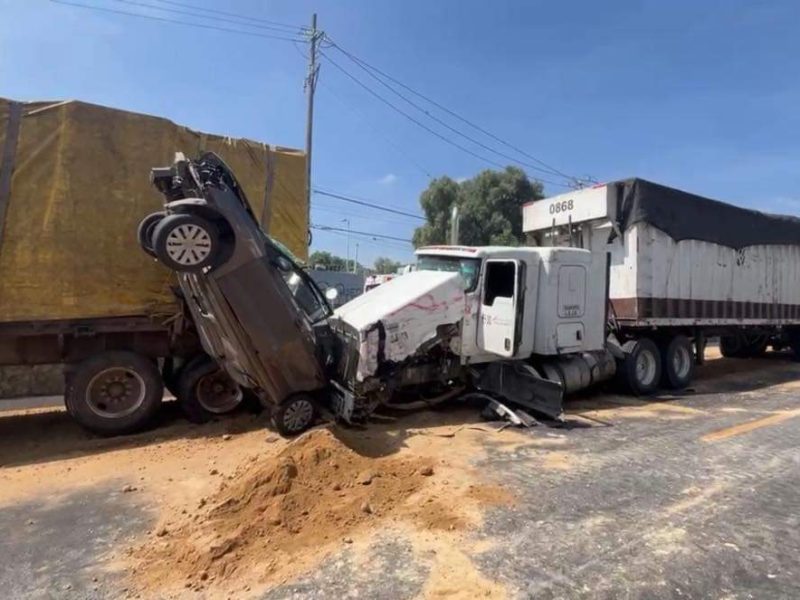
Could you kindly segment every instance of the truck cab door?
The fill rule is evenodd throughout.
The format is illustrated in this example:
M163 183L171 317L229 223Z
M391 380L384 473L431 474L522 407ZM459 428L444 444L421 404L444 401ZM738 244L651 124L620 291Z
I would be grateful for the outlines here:
M520 294L520 286L521 266L518 260L502 259L490 259L485 261L485 271L483 279L481 294L480 319L478 323L477 346L484 351L506 357L513 357L518 347L517 331Z

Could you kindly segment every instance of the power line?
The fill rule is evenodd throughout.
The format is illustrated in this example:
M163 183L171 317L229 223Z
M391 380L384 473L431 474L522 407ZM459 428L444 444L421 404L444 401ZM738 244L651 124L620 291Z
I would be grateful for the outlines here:
M346 229L337 227L318 225L312 225L311 228L326 231L333 231L347 233L354 235L360 235L372 238L378 238L403 242L412 243L411 239L407 239L381 234Z
M154 16L140 13L119 10L105 7L83 4L66 0L49 0L54 3L102 12L137 17L160 22L180 25L185 26L219 31L261 38L288 41L292 42L297 41L305 41L297 37L293 38L259 33L250 31L215 26L207 24L196 23L180 20Z
M384 206L359 199L335 193L325 191L318 188L314 188L314 193L359 205L368 207L399 215L413 218L424 221L426 220L424 217Z
M400 154L429 179L433 179L433 175L415 159L398 143L394 141L388 136L382 133L378 134ZM320 86L324 89L345 108L360 119L374 130L374 125L370 124L364 114L356 110L355 107L350 105L345 102L334 92L332 88L321 82Z
M246 17L227 18L222 16L197 14L197 12L162 7L155 4L130 0L111 0L120 3L135 6L142 8L148 8L169 13L189 16L202 19L212 19L216 21L226 22L242 26L251 27L261 29L276 31L286 34L291 33L300 33L304 30L300 27L287 29L273 25L268 25L256 23L243 23L242 20L253 20ZM195 11L204 9L195 8Z
M170 0L154 0L158 3L192 9L196 11L200 11L210 13L237 18L244 20L256 21L267 24L283 27L287 29L295 31L302 30L309 30L304 26L298 26L282 23L277 21L260 18L249 15L245 15L218 10Z
M343 210L341 204L334 206L326 204L322 204L318 201L312 205L312 213L315 211L320 211L324 213L341 217L346 217L352 220L361 220L368 224L372 224L377 222L397 226L400 224L397 217L390 215L375 214L371 211L367 211L359 213ZM401 224L406 225L406 223Z
M355 240L359 243L363 243L384 250L398 250L403 252L407 252L409 251L407 243L403 243L388 241L377 241L377 240L364 237L356 237ZM334 231L323 230L322 232L328 234L344 239L347 239L347 234Z
M564 177L569 181L574 181L575 178L562 174L549 167L545 168L526 162L508 154L501 152L490 146L452 126L413 101L380 78L358 58L336 46L335 47L361 69L376 81L410 105L428 117L448 130L478 146L501 157L521 165L546 174Z
M458 143L429 127L375 91L333 60L324 52L319 52L325 59L360 87L389 107L429 133L448 144L482 161L493 165L501 169L506 169L505 165L481 155ZM537 175L536 179L554 185L562 187L569 187L568 185L539 177Z
M556 174L573 181L577 181L578 178L568 175L556 168L548 164L489 131L414 89L360 58L345 50L328 37L327 40L330 46L334 47L353 61L377 73L415 95L476 130L501 144L535 162L549 170L552 174Z

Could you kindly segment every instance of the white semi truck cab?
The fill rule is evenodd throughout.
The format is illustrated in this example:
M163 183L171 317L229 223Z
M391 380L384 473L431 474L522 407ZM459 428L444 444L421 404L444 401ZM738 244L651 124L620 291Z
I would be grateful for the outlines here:
M349 421L413 387L437 385L445 396L453 390L474 387L479 393L506 400L543 414L559 416L563 395L613 376L615 361L606 348L607 265L605 255L576 248L431 246L417 250L417 270L390 281L336 310L330 324L342 342L335 386L340 396L338 410Z

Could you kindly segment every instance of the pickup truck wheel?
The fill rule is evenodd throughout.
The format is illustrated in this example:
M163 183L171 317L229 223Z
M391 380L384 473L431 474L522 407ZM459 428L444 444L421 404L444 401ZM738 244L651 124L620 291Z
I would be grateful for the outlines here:
M101 435L117 435L141 430L150 422L160 406L163 394L163 385L156 363L148 358L129 351L109 351L91 357L78 364L69 378L65 396L68 412L80 424L87 429Z
M625 353L625 357L621 365L620 373L627 389L636 395L648 395L654 393L658 387L661 377L661 354L656 344L648 338L643 338L625 343L622 348Z
M220 240L218 228L213 223L193 214L183 213L167 215L155 227L152 234L153 248L159 261L172 270L183 272L198 272L207 267L214 265L220 254Z
M213 417L231 412L240 405L244 396L241 388L213 360L205 355L191 361L182 368L178 377L177 392L176 396L183 412L189 421L196 423L204 423L210 421Z
M299 434L311 427L317 418L317 409L316 404L312 398L305 394L298 394L291 397L276 407L272 415L273 424L279 433L286 437L294 436Z
M167 215L162 211L160 212L152 213L144 218L139 224L137 231L138 242L143 251L152 257L157 258L153 245L153 239L152 235L156 225Z
M688 338L682 335L676 335L662 349L662 382L665 387L676 390L685 388L693 379L695 363L692 345Z

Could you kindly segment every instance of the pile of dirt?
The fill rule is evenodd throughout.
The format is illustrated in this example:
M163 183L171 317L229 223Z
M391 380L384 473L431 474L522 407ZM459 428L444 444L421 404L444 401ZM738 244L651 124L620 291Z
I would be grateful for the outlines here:
M277 582L308 569L331 551L369 529L374 532L377 521L405 521L421 529L450 531L464 527L469 519L459 511L461 503L450 498L444 503L436 492L436 465L432 457L407 457L370 458L354 452L326 429L310 431L275 455L252 462L229 477L211 498L200 500L198 507L156 529L147 543L134 551L138 566L135 571L139 586L149 591L179 586L200 590L209 585L229 588L245 579ZM490 486L469 485L464 497L479 505L507 501L507 494Z

